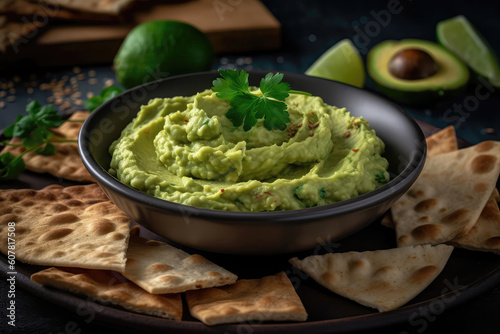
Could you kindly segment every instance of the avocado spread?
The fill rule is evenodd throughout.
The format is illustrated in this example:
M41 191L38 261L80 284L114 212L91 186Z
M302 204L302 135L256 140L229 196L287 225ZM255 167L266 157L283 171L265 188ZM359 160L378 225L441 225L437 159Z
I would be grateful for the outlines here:
M387 160L381 156L384 150L384 144L370 128L368 122L361 117L354 117L345 109L328 105L319 97L292 94L285 100L291 121L285 131L275 130L269 131L262 124L262 119L249 131L237 128L224 116L230 107L228 101L217 97L213 91L208 90L189 97L157 98L142 107L136 117L123 131L120 138L109 147L112 158L109 172L123 183L157 198L192 206L221 210L240 211L266 211L299 209L338 202L373 190L389 180Z

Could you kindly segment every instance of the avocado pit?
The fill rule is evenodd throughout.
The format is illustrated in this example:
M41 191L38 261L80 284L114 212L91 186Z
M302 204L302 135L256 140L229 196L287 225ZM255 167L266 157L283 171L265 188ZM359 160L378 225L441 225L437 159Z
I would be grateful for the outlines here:
M410 48L402 50L394 55L389 62L388 66L389 68L389 72L394 76L401 79L411 80L415 80L427 78L438 72L439 67L431 55L424 51L419 49Z

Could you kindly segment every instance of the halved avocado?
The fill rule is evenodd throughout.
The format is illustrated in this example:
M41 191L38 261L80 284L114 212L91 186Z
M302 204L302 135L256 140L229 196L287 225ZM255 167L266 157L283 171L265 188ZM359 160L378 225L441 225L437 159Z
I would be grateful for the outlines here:
M466 66L456 57L441 46L435 43L423 40L413 39L405 39L400 41L388 40L378 44L371 49L367 57L367 67L368 73L379 90L388 97L398 102L410 105L430 105L457 94L463 91L469 79L469 72ZM412 78L404 78L397 72L390 68L395 58L400 58L402 53L413 54L417 53L428 54L435 63L436 67L434 71L423 70L424 75L416 76ZM423 60L424 66L429 68L428 57L418 57ZM416 59L409 59L408 63L413 66Z

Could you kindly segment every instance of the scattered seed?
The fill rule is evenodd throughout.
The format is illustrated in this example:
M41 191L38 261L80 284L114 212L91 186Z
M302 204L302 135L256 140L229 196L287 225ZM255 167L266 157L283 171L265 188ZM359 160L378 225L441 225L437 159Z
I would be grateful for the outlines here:
M9 81L7 84L8 88L14 88L14 82L13 81Z
M486 128L485 131L486 133L491 134L495 132L495 129L493 128Z
M58 98L60 98L64 95L63 91L59 90L54 90L53 93L54 96Z
M17 83L21 82L21 77L19 75L15 75L13 78L13 81Z
M64 101L62 105L61 104L60 109L64 111L65 110L71 107L71 103L68 101Z
M9 102L14 102L16 100L16 96L12 95L7 97L6 96L6 101Z
M92 92L87 92L86 97L87 95L87 99L89 99L93 97L94 95L94 93Z
M16 93L16 89L14 88L10 88L9 91L10 94L15 94Z
M77 66L75 66L72 71L76 74L81 72L81 68Z
M86 77L84 73L79 74L77 75L77 79L81 81L85 79L85 77Z
M105 87L108 87L113 85L114 84L114 80L113 79L109 79L105 81Z
M43 83L39 86L40 90L44 91L49 90L51 89L50 85L47 83Z
M8 87L7 83L1 83L0 86L1 89L6 90L8 89Z
M0 101L0 109L6 108L5 107L6 103L4 102L6 101Z
M76 99L80 98L82 94L80 94L82 93L78 91L74 93L71 95L71 98Z
M89 85L93 85L97 84L98 80L96 78L92 78L88 80Z
M55 99L55 97L54 96L50 96L47 98L47 102L50 103L54 103Z
M78 99L74 101L74 104L80 106L84 105L83 104L83 100L79 99Z
M65 95L70 95L74 92L73 91L70 87L68 87L64 88L64 91L63 91Z
M7 94L7 92L3 90L1 91L0 92L0 98L2 98L6 96Z
M61 105L63 103L63 99L61 97L57 97L54 102L55 105Z
M91 77L95 77L96 75L96 71L94 70L90 70L88 73L89 76Z
M26 90L28 94L33 94L34 93L34 89L32 87L28 87Z

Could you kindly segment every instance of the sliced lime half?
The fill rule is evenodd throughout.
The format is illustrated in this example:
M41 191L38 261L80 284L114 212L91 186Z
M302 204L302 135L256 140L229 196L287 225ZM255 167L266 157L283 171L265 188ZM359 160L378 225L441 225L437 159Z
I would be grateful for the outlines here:
M365 73L363 61L357 49L349 39L344 39L334 45L325 52L306 70L305 74L312 76L333 80L359 87L363 87L365 80Z
M453 53L466 64L476 73L486 78L496 87L500 87L500 68L498 60L487 41L467 19L466 17L461 15L439 22L436 29L437 39L442 45Z

